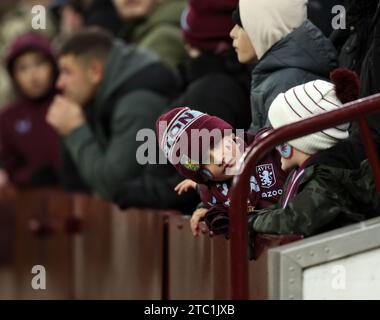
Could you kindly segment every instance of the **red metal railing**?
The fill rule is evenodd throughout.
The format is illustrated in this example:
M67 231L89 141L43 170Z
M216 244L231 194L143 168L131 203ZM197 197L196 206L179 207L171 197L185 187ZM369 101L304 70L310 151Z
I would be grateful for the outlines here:
M249 189L249 180L252 168L269 152L276 146L291 140L348 122L358 121L362 140L364 144L366 152L374 174L377 191L380 196L380 169L375 146L365 117L370 114L380 110L380 93L370 97L346 104L343 108L316 116L288 125L282 127L272 131L265 137L261 139L247 151L247 155L244 162L244 169L242 173L234 179L231 203L230 231L231 243L231 269L232 291L232 299L241 300L248 299L248 261L247 246L248 240L246 215L241 212L247 212L247 200Z

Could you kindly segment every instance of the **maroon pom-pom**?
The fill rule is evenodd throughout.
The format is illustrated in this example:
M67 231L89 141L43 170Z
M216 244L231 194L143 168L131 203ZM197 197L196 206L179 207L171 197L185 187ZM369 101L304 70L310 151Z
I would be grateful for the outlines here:
M338 68L331 72L330 77L332 82L335 86L336 94L337 98L344 104L358 99L360 92L360 84L359 79L356 73L350 69L344 68Z

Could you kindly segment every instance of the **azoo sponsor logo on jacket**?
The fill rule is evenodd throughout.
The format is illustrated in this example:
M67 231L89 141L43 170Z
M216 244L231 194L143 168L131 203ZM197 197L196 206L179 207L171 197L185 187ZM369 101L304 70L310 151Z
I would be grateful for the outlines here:
M268 198L280 196L283 194L283 190L282 189L278 189L278 190L269 191L265 192L262 192L261 197L264 198Z

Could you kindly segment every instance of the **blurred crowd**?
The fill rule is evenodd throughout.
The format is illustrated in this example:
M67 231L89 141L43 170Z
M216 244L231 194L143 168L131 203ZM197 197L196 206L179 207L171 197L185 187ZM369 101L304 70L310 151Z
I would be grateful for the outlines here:
M214 186L211 178L200 181L171 164L137 163L136 154L142 143L137 136L140 129L155 129L157 119L168 111L177 111L164 118L173 122L182 110L174 107L189 107L216 119L217 128L242 129L252 135L258 135L263 128L274 127L279 114L271 118L269 112L279 94L312 81L330 81L330 73L340 66L356 71L361 89L356 98L368 96L380 92L379 31L379 0L366 0L161 0L1 0L0 5L0 152L0 197L7 197L25 188L51 186L71 191L95 194L124 208L143 207L180 210L189 215L195 210L193 231L196 235L197 224L215 204L229 202L223 184ZM366 157L357 128L338 129L347 133L343 143L325 143L321 158L346 164L346 169L357 169ZM278 168L278 185L265 181L276 195L252 206L259 210L279 201L282 188L287 176ZM46 28L34 30L32 21L37 13L31 9L37 5L45 6ZM273 230L268 220L254 218L255 230L266 232L297 232L293 230ZM345 9L345 28L334 30L332 22L340 14L333 10L334 5ZM316 89L321 92L322 100L327 99L332 89L322 85ZM374 116L370 121L372 133L378 135L378 121ZM156 144L156 159L166 152ZM331 99L336 103L345 102L338 94ZM273 155L268 161L279 163L279 156ZM216 179L218 175L211 169L205 172ZM255 138L246 138L245 142L248 146ZM182 185L183 178L194 178ZM212 228L214 215L208 216ZM314 233L301 229L298 233ZM347 147L352 156L347 157ZM219 194L222 200L214 200Z

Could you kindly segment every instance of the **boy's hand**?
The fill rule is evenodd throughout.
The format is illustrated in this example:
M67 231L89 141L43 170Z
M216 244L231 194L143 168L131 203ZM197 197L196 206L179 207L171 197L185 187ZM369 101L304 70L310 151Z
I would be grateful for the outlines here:
M85 123L85 117L82 110L81 106L77 104L62 96L57 95L54 100L49 109L46 117L46 121L54 128L55 128L60 135L64 136L70 134L72 131L81 126Z
M186 179L177 185L174 190L180 195L185 192L186 192L191 188L196 189L197 185L197 183L189 179Z
M208 209L202 208L195 210L190 221L190 227L192 232L194 236L198 236L199 234L200 229L199 224L201 219L205 217L205 216L208 211Z
M4 169L0 169L0 189L4 188L9 182L10 181L9 178L8 174Z
M14 185L12 184L6 171L2 169L0 169L0 200L3 200L11 197L15 195L16 193L16 189Z

